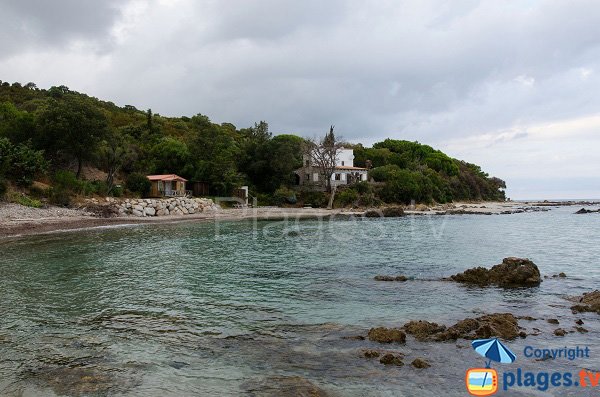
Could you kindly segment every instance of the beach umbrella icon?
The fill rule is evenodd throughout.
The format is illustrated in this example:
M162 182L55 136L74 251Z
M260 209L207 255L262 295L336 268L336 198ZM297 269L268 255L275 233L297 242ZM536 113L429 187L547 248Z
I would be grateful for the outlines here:
M492 338L490 339L480 339L472 341L472 346L476 352L487 359L486 368L490 368L491 361L508 364L514 362L516 359L516 355L512 351L496 338Z

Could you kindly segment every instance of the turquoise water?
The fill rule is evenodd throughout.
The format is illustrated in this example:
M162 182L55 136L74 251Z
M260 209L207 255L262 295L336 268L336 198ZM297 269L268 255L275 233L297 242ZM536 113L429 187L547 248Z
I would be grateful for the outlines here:
M334 396L413 396L466 395L464 380L465 369L484 365L484 361L471 350L467 341L440 344L420 343L409 338L407 346L383 346L406 355L405 364L420 356L429 359L433 367L421 371L408 366L391 368L363 357L361 349L383 347L367 341L344 339L344 336L364 335L372 326L399 326L412 319L425 319L447 324L483 313L505 311L537 317L539 321L520 321L525 329L539 328L542 334L509 343L521 367L533 370L578 370L583 367L599 370L600 347L597 342L600 330L598 314L572 315L565 297L597 289L600 279L600 218L597 214L573 215L577 208L565 207L546 212L496 216L422 216L388 219L282 222L213 222L142 226L61 233L0 241L0 396L55 395L284 395L280 387L283 379L304 378ZM466 287L438 280L472 266L493 266L509 255L532 258L545 276L565 271L568 279L546 279L539 288L508 290ZM522 348L528 344L543 347L590 345L592 358L575 361L538 362L522 357ZM576 318L584 319L588 334L572 333L563 338L555 337L545 318L559 318L562 328L571 329ZM377 274L403 274L415 279L404 283L374 282ZM535 395L598 395L589 390L559 388ZM506 395L531 395L531 390L514 390Z

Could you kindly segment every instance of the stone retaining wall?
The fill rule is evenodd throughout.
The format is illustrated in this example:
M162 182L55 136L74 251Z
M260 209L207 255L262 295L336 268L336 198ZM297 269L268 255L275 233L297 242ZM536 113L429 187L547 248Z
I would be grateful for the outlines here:
M164 199L126 199L121 202L115 200L113 203L121 215L131 215L140 217L153 216L182 215L192 214L217 210L218 208L211 199L201 198L166 198Z

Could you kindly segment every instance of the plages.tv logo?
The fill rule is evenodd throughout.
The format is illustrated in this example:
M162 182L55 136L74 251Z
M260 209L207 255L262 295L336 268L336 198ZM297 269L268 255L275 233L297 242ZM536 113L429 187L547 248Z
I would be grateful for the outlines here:
M500 363L513 363L516 359L516 355L496 338L480 339L472 341L472 348L479 354L487 359L485 368L471 368L466 371L465 381L467 390L471 395L480 396L488 396L497 392L498 388L498 375L496 370L491 368L491 362L494 361Z

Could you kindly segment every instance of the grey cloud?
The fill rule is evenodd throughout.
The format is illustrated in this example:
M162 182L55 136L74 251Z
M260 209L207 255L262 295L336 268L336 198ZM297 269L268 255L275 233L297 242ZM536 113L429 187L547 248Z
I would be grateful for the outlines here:
M44 0L4 0L0 5L0 13L3 17L3 22L0 26L0 33L3 38L0 42L0 52L5 55L34 48L53 47L62 45L70 40L77 39L83 39L105 41L110 28L120 14L117 1L73 0L50 1Z

